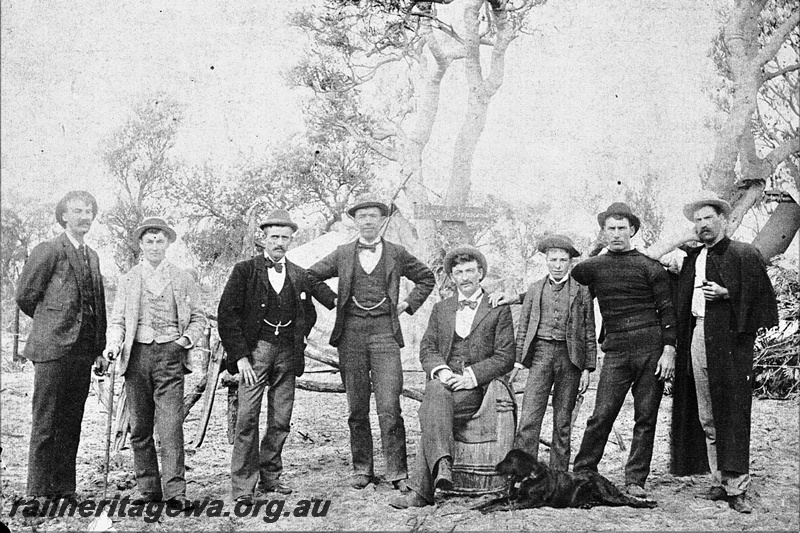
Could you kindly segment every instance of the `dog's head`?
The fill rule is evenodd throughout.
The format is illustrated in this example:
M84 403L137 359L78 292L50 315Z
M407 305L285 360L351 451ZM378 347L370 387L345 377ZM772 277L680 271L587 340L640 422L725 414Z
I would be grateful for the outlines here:
M524 479L528 478L534 480L547 474L547 467L529 454L519 449L512 449L501 462L497 464L496 471L501 474L508 476L509 480L509 498L514 500Z

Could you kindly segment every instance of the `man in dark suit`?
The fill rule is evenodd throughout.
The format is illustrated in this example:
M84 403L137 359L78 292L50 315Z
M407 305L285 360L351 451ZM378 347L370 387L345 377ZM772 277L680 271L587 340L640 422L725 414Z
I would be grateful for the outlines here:
M252 502L258 485L262 491L289 494L292 490L278 481L282 471L281 453L289 431L294 399L295 378L303 375L305 340L318 318L310 295L319 296L321 287L327 288L324 283L310 281L306 271L285 258L297 227L286 210L275 210L260 226L266 237L264 254L236 264L226 284L218 308L218 326L220 338L227 353L228 372L241 374L238 396L239 403L231 465L233 500ZM259 420L264 390L268 385L267 428L259 447Z
M106 319L104 288L97 253L84 244L84 238L97 214L97 203L92 195L84 191L71 191L58 202L55 211L56 220L66 230L63 234L34 248L24 267L19 281L16 299L21 310L34 320L22 355L34 363L35 372L32 408L33 413L28 466L27 493L33 497L74 499L76 490L76 459L85 404L89 389L91 368L94 363L96 372L104 373L108 365L102 354L105 343Z
M419 507L433 504L435 488L449 490L453 488L452 475L452 460L454 432L477 412L481 405L486 388L493 379L501 377L513 368L515 351L513 325L509 306L492 307L480 285L487 271L486 259L476 248L462 247L451 251L445 257L444 268L457 286L457 294L434 305L427 329L420 344L420 361L428 379L424 396L419 412L421 434L416 463L415 474L410 485L412 493L393 498L389 504L396 508Z
M359 203L348 211L358 227L360 236L357 241L340 246L309 269L309 276L316 281L338 277L338 295L328 288L319 301L329 309L336 307L336 321L329 343L337 347L349 408L349 424L353 465L355 473L352 486L358 489L366 487L374 478L372 439L369 417L370 395L374 390L387 472L386 477L400 491L406 492L407 467L405 431L399 400L403 385L400 349L404 344L398 316L402 312L413 314L423 303L434 287L435 279L431 270L402 247L381 238L380 230L389 212L388 206L379 202L370 201ZM415 287L403 301L399 301L400 277L406 277L415 283Z
M572 260L580 255L569 238L561 235L553 235L541 240L537 249L545 255L549 274L534 283L521 298L522 307L516 341L517 353L516 369L530 368L524 395L519 427L514 446L527 452L537 459L541 426L551 390L553 390L553 421L552 444L550 448L550 467L555 470L567 471L569 467L570 451L571 421L577 395L586 391L589 385L589 373L595 370L596 360L595 322L592 298L587 288L570 279Z

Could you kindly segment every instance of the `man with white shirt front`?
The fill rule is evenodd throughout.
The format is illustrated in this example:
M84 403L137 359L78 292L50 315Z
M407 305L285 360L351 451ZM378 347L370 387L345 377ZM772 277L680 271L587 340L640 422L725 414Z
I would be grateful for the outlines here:
M380 231L389 213L388 206L380 202L366 200L347 210L359 229L359 239L339 247L309 269L309 275L315 282L338 277L338 289L335 293L329 288L319 301L329 309L336 308L336 320L329 344L338 348L341 372L348 399L351 448L354 475L351 486L361 490L374 481L373 447L369 416L371 391L375 393L376 404L387 471L386 478L398 490L406 493L407 466L405 428L400 405L403 382L400 348L405 346L398 317L403 311L411 315L423 304L435 285L435 278L431 270L401 246L382 239ZM399 300L400 277L404 277L415 283L415 287L403 300Z
M409 485L413 492L392 499L389 503L395 508L420 507L433 504L435 489L451 490L453 486L452 475L452 458L455 432L479 410L488 384L513 369L515 356L514 333L509 306L492 307L480 284L487 271L486 259L477 249L470 247L459 247L448 253L444 260L444 269L456 285L457 291L453 296L434 305L427 328L420 345L420 361L428 379L424 396L419 412L421 435L414 474Z
M305 340L315 323L317 315L310 296L319 297L319 286L327 288L323 283L312 284L305 270L285 258L297 227L286 210L275 210L260 225L265 237L264 253L235 265L223 291L218 308L218 331L227 355L227 368L230 374L241 373L238 391L238 410L231 464L232 498L237 501L252 502L258 491L288 494L293 490L279 481L282 471L282 450L289 432L294 400L295 378L303 375ZM267 427L259 447L259 421L263 396L267 386Z
M124 377L131 423L131 443L140 502L160 501L164 498L170 508L186 509L192 506L186 498L184 454L183 415L184 374L190 372L188 352L204 331L205 319L201 307L199 288L190 274L165 259L166 250L176 239L176 232L161 218L147 218L134 232L134 238L139 242L143 260L120 279L117 294L108 327L105 355L110 358L119 357L116 372ZM159 469L153 434L156 427L161 441L162 470Z

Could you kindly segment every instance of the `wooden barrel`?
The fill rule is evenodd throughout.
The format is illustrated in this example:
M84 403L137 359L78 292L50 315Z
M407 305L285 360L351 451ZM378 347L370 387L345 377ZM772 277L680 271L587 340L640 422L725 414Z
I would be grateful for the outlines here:
M505 383L499 380L493 380L488 387L481 408L468 423L464 431L456 436L453 463L453 472L454 492L458 493L479 495L503 490L506 485L506 478L495 473L495 467L512 448L516 429L516 403L513 395ZM496 417L496 428L492 436L478 435L477 431L482 422L492 424L491 420L479 420L484 417ZM482 424L483 431L488 426Z

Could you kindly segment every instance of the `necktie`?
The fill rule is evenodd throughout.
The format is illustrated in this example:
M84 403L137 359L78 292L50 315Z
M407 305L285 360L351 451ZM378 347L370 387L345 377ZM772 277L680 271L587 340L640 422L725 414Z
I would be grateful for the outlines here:
M459 310L463 310L464 308L468 307L472 310L473 310L477 307L478 303L477 301L471 300L459 300L458 302Z
M91 275L89 259L85 244L80 244L79 249L82 261L85 276L89 279L91 279Z
M267 259L267 268L273 268L275 269L277 273L282 273L283 269L283 264L281 263L277 263L271 260L272 259Z
M359 241L357 245L357 249L360 250L367 250L371 252L376 252L377 243L369 244L365 244Z

